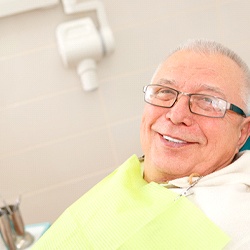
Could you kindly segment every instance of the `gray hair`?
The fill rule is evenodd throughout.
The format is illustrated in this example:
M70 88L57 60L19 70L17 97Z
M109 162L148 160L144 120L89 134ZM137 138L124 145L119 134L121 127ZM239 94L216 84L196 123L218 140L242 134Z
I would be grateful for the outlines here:
M250 71L248 65L242 60L240 56L235 53L235 52L221 44L217 42L203 39L198 39L200 40L189 40L185 43L181 45L180 45L169 54L168 57L170 56L174 53L178 51L189 50L187 51L192 51L203 54L220 54L225 56L231 59L232 60L239 66L243 73L244 79L244 83L241 95L246 106L248 116L250 113Z

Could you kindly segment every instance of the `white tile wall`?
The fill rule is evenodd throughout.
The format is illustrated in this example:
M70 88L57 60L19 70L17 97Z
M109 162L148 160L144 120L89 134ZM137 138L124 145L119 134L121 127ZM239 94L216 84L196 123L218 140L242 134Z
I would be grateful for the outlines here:
M84 93L81 87L80 81L74 69L68 69L64 67L56 47L55 31L57 24L73 19L81 18L81 14L65 15L61 4L52 8L37 10L0 19L0 194L10 202L21 193L22 197L21 209L26 224L47 221L53 222L67 207L132 154L141 155L139 132L141 114L143 107L142 86L148 84L157 65L171 49L188 38L210 38L224 43L237 51L250 64L250 32L248 28L250 21L250 2L246 0L166 0L129 0L125 1L103 0L107 11L107 15L115 37L116 49L114 53L100 62L98 66L99 89L91 93Z

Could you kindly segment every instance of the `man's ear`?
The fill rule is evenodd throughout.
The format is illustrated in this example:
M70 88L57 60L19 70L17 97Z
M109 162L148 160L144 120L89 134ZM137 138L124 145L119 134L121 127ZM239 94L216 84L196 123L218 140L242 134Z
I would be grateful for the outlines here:
M250 117L246 117L241 126L241 129L239 137L238 145L239 149L244 145L250 135Z

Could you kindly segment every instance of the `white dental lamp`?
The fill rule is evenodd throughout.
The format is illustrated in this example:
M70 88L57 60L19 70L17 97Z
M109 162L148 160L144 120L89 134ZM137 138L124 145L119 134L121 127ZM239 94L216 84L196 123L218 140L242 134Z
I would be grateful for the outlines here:
M81 80L84 91L92 91L98 87L98 81L96 73L96 68L97 62L101 60L106 55L110 54L114 49L114 40L112 32L108 25L103 4L99 1L91 1L79 2L79 0L62 0L63 2L64 10L66 14L71 14L81 12L96 11L99 24L99 28L98 31L92 19L88 17L63 23L57 27L56 34L59 51L65 66L76 68Z

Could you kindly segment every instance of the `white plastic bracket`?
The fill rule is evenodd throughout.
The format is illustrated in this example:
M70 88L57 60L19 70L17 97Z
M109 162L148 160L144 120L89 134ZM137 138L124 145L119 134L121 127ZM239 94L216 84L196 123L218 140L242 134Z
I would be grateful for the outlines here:
M97 15L97 19L99 24L98 31L90 17L72 21L59 25L57 29L57 37L59 49L60 52L65 65L68 66L73 65L77 67L77 71L81 79L84 90L89 91L96 89L98 87L98 83L96 73L96 64L102 57L111 53L114 49L114 41L113 34L108 24L104 6L102 2L97 0L84 1L80 0L62 0L64 10L65 14L71 14L85 12L95 11Z
M62 0L64 11L67 14L72 14L76 13L85 12L96 11L99 25L99 30L103 43L103 47L104 55L107 55L114 51L114 41L113 34L108 24L108 23L104 6L102 2L97 0L86 1L80 0Z
M25 0L0 0L0 17L4 17L12 15L17 14L28 11L35 10L33 9L45 8L53 6L58 4L59 2L59 0L41 0L37 1Z

